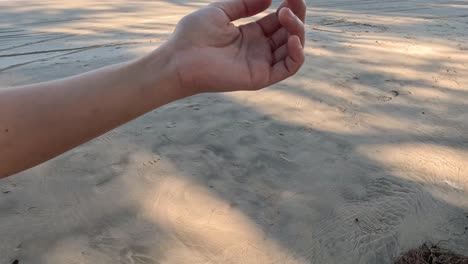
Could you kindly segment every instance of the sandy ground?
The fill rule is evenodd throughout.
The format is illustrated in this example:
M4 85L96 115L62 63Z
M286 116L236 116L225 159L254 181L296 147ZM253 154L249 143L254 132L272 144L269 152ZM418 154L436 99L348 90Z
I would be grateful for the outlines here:
M197 96L170 104L40 166L0 182L0 263L10 263L16 258L22 263L246 263L389 263L399 254L428 240L462 254L468 251L468 0L322 0L308 1L307 38L307 63L295 78L260 92ZM207 2L117 0L111 1L32 1L0 1L0 87L18 85L68 76L139 56L166 40L179 17Z

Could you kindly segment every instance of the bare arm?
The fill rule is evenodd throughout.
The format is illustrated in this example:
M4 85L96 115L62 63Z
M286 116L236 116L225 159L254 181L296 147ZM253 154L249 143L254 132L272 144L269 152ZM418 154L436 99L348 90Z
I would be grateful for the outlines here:
M149 55L133 61L108 67L73 77L55 81L27 86L0 90L0 178L8 176L41 163L129 121L155 108L190 95L203 92L222 92L238 90L256 90L273 84L293 75L300 67L304 60L303 48L304 28L302 23L305 13L305 6L303 0L289 0L283 3L283 9L277 14L272 14L253 23L237 27L229 22L242 17L252 16L266 9L271 4L268 0L242 0L231 0L213 4L187 16L179 23L173 38ZM220 70L213 74L213 68Z
M167 65L168 53L162 47L149 56L138 60L107 67L91 72L65 79L17 88L0 90L0 176L6 176L38 164L102 134L151 110L165 104L183 97L173 72Z

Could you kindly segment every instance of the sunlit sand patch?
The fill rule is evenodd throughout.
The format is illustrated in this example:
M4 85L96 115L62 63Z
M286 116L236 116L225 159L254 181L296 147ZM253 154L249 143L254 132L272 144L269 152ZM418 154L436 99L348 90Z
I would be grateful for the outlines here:
M137 203L141 206L141 217L167 230L171 235L173 246L161 257L171 263L184 260L194 259L196 263L207 261L211 263L219 263L236 259L244 263L264 263L275 262L292 264L305 263L302 259L289 252L272 239L263 231L261 226L257 225L248 217L233 203L225 200L217 195L207 186L203 186L180 174L176 168L171 168L171 164L162 162L159 166L166 168L167 175L163 176L162 180L145 186L143 191L140 187L132 191L131 187L128 191L140 193ZM141 192L146 194L141 196Z
M444 146L444 140L441 140L441 144L438 145L430 142L424 143L417 143L374 145L360 146L358 150L361 154L372 160L377 161L382 164L386 164L386 167L396 175L402 178L419 182L422 184L433 185L464 192L468 192L468 183L465 178L468 174L468 167L465 166L468 159L468 152L462 149L454 148L450 146Z

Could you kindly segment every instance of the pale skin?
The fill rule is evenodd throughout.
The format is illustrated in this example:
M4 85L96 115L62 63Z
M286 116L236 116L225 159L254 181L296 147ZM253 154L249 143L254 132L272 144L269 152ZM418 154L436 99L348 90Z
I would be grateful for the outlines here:
M276 13L270 14L254 22L237 27L230 22L257 14L267 9L271 4L271 0L227 0L222 2L216 2L185 17L180 21L172 37L153 52L142 58L64 79L21 87L0 89L0 178L6 177L40 164L165 104L199 93L214 92L227 92L239 90L257 90L274 84L292 76L298 71L304 62L304 21L306 9L304 0L285 0Z

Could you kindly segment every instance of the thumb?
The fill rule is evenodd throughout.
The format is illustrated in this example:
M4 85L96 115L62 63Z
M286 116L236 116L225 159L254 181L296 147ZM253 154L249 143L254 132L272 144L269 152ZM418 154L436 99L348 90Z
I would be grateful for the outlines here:
M238 19L252 16L257 14L267 9L271 4L271 0L226 0L224 1L216 2L210 5L222 9L228 18L232 21L238 20Z

